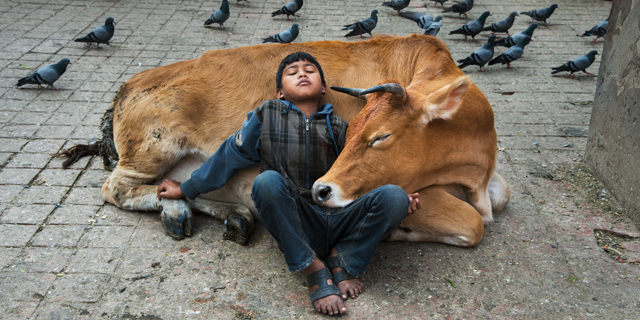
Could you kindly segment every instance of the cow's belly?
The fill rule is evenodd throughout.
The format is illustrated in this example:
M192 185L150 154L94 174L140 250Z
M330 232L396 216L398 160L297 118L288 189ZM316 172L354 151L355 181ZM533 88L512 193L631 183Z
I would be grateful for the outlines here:
M206 199L216 201L241 204L246 206L255 214L256 210L251 197L251 189L255 178L259 173L259 169L257 165L249 169L241 171L223 187L215 191L204 194L199 197ZM202 166L206 159L204 157L193 155L188 155L179 160L169 171L158 183L165 179L172 179L180 182L184 182L188 180L193 172Z

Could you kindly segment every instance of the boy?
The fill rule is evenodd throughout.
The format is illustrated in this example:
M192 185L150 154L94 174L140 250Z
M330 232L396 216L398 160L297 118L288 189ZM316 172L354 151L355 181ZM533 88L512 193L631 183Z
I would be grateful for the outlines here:
M314 204L309 191L314 182L328 171L344 146L348 124L333 113L333 107L329 104L319 107L320 97L326 93L326 86L322 69L314 57L307 53L299 52L288 55L281 63L276 76L277 87L276 94L278 99L265 101L248 115L240 130L222 144L217 152L210 158L183 184L167 179L158 187L158 198L176 199L185 196L190 199L222 187L240 170L259 164L261 173L254 181L252 195L259 217L271 235L276 239L291 271L304 270L310 290L311 302L317 311L332 315L348 311L343 302L349 296L356 298L365 286L357 277L364 271L381 239L389 235L407 215L421 207L416 194L407 196L401 188L389 185L378 188L360 197L344 208L329 211Z

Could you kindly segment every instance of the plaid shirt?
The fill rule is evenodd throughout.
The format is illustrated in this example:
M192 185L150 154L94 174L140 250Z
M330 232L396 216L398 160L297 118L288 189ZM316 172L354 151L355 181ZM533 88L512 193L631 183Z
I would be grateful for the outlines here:
M260 164L260 171L275 170L291 181L305 198L311 200L310 189L315 181L328 171L344 146L348 124L333 113L333 106L326 104L307 119L303 113L289 101L279 100L267 100L247 115L247 119L237 133L223 142L219 149L197 170L193 172L191 178L180 186L187 199L194 199L200 194L210 192L222 187L239 171Z

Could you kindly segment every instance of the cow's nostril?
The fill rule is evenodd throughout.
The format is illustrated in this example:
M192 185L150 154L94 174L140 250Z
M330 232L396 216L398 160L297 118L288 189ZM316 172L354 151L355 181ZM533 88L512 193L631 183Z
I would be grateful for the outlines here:
M324 186L320 188L319 189L317 195L319 196L317 197L319 201L324 201L328 199L329 195L331 192L331 188L328 186Z

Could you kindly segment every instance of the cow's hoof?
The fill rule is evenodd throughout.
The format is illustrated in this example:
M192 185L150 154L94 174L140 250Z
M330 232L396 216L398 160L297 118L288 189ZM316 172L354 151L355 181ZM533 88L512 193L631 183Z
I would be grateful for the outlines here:
M230 214L225 222L227 230L225 234L223 235L223 239L232 241L237 243L241 245L245 244L250 236L253 230L253 222L245 216L239 213L235 212Z
M179 200L171 200L163 199L162 203L161 220L162 218L163 227L170 236L178 240L182 239L186 236L191 236L191 228L192 212L187 202Z

